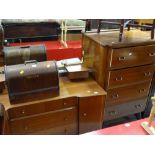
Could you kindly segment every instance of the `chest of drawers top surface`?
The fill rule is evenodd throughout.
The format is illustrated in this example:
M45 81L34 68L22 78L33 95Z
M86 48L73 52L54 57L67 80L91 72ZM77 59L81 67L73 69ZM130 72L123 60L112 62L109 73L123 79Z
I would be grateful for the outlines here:
M60 95L57 97L53 97L45 99L33 101L29 101L24 103L18 104L13 104L15 105L10 104L9 97L8 98L8 94L5 90L4 93L0 95L0 102L4 105L6 110L10 109L11 108L23 106L34 104L42 103L51 101L60 100L65 98L76 97L85 97L102 95L106 95L106 93L103 88L100 87L97 83L97 82L91 79L88 79L80 81L73 82L71 81L66 77L60 77Z
M130 31L125 30L123 33L123 38L121 42L119 42L119 31L110 31L102 32L98 34L99 33L85 33L83 34L89 38L89 39L93 40L97 43L103 46L108 46L114 48L118 48L134 46L139 46L147 44L148 45L155 44L155 40L151 40L150 35L151 32L149 31L145 32L147 31L134 30L130 30Z

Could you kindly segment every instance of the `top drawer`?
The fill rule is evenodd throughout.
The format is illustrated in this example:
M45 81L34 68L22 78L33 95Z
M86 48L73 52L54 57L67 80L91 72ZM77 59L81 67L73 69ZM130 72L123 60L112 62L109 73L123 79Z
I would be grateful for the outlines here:
M73 106L76 106L77 104L77 98L75 97L69 97L71 98L67 98L55 100L41 103L34 104L30 105L26 105L18 107L13 107L15 108L8 109L8 114L10 119L16 118L38 114L51 111L65 108Z
M110 52L110 64L109 64L111 69L123 68L128 67L142 65L146 64L150 64L155 63L155 45L150 45L146 46L141 46L125 48L116 49L112 49Z

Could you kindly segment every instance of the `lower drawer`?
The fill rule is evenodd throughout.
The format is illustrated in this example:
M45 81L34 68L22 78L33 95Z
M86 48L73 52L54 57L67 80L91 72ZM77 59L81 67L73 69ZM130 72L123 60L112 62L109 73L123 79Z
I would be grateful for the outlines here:
M104 121L110 120L118 118L125 116L126 116L137 113L144 111L146 106L146 100L148 99L139 99L141 100L136 100L132 101L122 104L114 106L112 106L105 108L104 117Z
M11 134L40 134L66 134L68 133L77 134L77 112L77 108L75 107L70 107L72 108L68 108L60 110L50 112L38 115L34 115L34 116L17 119L10 120L10 126ZM67 127L70 126L69 128Z
M52 128L40 131L34 132L33 135L77 135L78 133L77 127L78 128L76 123L71 123L73 124L68 124L63 126L59 126Z

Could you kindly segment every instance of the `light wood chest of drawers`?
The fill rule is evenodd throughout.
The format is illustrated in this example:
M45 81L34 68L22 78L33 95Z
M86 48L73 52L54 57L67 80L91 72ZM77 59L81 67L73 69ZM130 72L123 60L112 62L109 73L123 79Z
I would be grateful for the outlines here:
M105 105L105 101L106 93L93 79L88 79L75 82L70 81L67 77L60 77L60 96L43 99L34 101L30 101L16 104L10 104L8 94L5 89L1 95L0 93L0 103L4 105L5 111L6 116L5 117L4 134L41 134L46 135L44 134L52 135L56 134L61 135L81 134L87 132L103 128L102 127L103 109Z
M150 34L139 30L133 30L129 31L125 31L122 42L118 42L118 31L111 31L98 34L96 33L87 33L83 34L84 64L92 70L92 74L95 79L107 92L106 104L105 105L104 121L110 120L124 116L127 116L131 114L135 114L144 111L146 106L147 101L154 74L155 66L155 40L150 40Z

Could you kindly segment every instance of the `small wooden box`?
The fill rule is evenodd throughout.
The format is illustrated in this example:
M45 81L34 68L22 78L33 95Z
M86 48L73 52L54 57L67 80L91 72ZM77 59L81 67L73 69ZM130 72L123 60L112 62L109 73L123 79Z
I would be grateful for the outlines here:
M77 65L65 66L65 67L68 73L68 78L72 80L77 79L85 79L89 77L89 69L85 67L80 64L81 65Z

